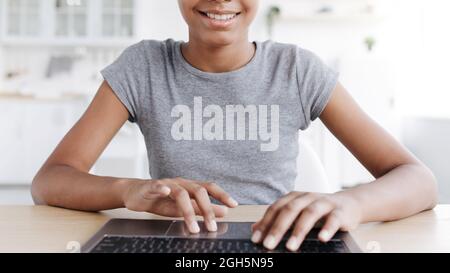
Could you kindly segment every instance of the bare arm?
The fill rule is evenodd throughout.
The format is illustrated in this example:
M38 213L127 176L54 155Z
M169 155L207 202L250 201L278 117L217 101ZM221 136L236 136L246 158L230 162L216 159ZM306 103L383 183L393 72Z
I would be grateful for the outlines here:
M434 207L437 202L437 187L435 179L431 171L412 155L389 134L371 119L356 103L343 87L338 85L328 105L322 114L321 119L326 126L371 173L376 178L375 182L349 189L345 194L349 194L356 198L362 206L362 222L375 221L386 221L400 219Z
M323 123L373 175L377 179L371 183L359 186L333 194L326 194L295 192L290 193L273 204L266 212L263 218L253 226L253 235L252 240L256 243L263 243L266 248L273 249L278 245L283 235L293 226L293 231L286 247L295 252L300 246L306 236L318 221L324 218L325 222L319 235L319 239L328 242L339 229L348 231L355 228L361 223L373 221L387 221L400 219L434 207L437 201L437 188L435 179L431 171L406 150L403 146L372 120L357 104L342 86L338 85L334 91L330 100L321 116Z
M129 113L115 96L108 84L103 83L89 108L82 117L61 142L35 177L32 187L33 198L37 204L44 204L79 210L95 211L123 207L122 196L129 180L109 177L103 177L93 176L88 173L98 158L112 139L127 120Z
M214 183L207 181L196 181L180 178L142 180L127 178L101 177L89 174L89 171L111 140L127 120L129 115L127 110L115 95L109 85L104 81L93 101L84 115L65 137L55 150L35 177L32 187L32 192L34 203L87 211L98 211L125 207L131 210L146 212L175 217L183 217L191 232L199 232L199 227L196 220L195 215L200 215L204 217L207 228L211 231L217 230L215 217L222 217L228 212L225 206L211 204L210 195L229 207L234 207L238 204L222 189Z

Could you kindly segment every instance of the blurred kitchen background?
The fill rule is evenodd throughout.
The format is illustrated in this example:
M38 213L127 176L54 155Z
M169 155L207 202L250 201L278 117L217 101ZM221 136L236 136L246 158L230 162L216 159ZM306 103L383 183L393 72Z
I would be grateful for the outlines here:
M99 71L114 60L127 46L143 39L163 39L170 38L187 40L187 29L181 17L175 0L0 0L0 204L31 204L29 188L34 175L58 142L82 114L102 80ZM440 184L440 202L450 203L450 68L450 15L450 0L261 0L260 13L251 30L251 38L255 40L272 39L281 42L294 43L315 52L341 74L341 81L368 112L435 172ZM370 181L372 177L363 168L326 130L320 122L316 122L307 132L302 133L302 138L316 153L334 190ZM94 174L145 178L149 175L143 139L135 125L127 124L104 153L93 169Z

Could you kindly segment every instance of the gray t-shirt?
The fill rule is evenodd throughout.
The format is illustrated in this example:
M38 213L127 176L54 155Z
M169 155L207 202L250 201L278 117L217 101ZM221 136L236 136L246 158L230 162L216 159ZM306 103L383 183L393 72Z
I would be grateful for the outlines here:
M241 204L271 204L283 195L293 190L297 174L296 161L298 154L298 132L308 127L323 111L338 80L337 74L329 68L314 54L297 46L272 42L255 42L256 52L250 63L235 71L224 73L207 73L193 67L184 58L181 51L182 42L170 40L163 41L146 40L130 47L112 64L102 71L102 75L128 110L131 122L137 123L145 138L150 166L150 174L154 179L181 177L202 181L213 181L222 187Z

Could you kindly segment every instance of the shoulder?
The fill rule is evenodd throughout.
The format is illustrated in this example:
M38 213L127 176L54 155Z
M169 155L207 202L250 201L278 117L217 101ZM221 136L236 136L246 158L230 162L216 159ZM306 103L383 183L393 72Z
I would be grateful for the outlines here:
M131 46L130 47L130 48L144 52L155 52L159 53L159 52L171 49L175 46L181 42L176 41L172 39L168 39L166 40L143 40Z
M258 42L258 44L261 48L265 59L279 62L282 61L286 63L297 64L301 63L304 64L311 64L320 60L320 58L313 52L309 50L295 44L283 43L276 42L269 40L262 42Z
M137 64L142 63L146 63L146 61L156 61L163 58L168 55L170 55L173 49L179 42L170 39L162 41L158 40L143 40L128 47L122 52L122 57L130 61L133 61Z
M261 50L263 53L265 58L270 58L270 57L274 58L287 57L293 56L295 55L298 48L298 46L293 44L275 42L271 40L266 40L268 41L261 42L257 42L257 45L260 46Z

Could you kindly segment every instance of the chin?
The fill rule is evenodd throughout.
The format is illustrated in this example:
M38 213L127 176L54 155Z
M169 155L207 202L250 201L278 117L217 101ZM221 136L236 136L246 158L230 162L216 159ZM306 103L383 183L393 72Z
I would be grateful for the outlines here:
M239 39L234 36L235 35L230 35L226 33L220 34L222 33L217 33L203 38L204 43L208 44L212 46L225 46L230 45L234 43L239 40Z

